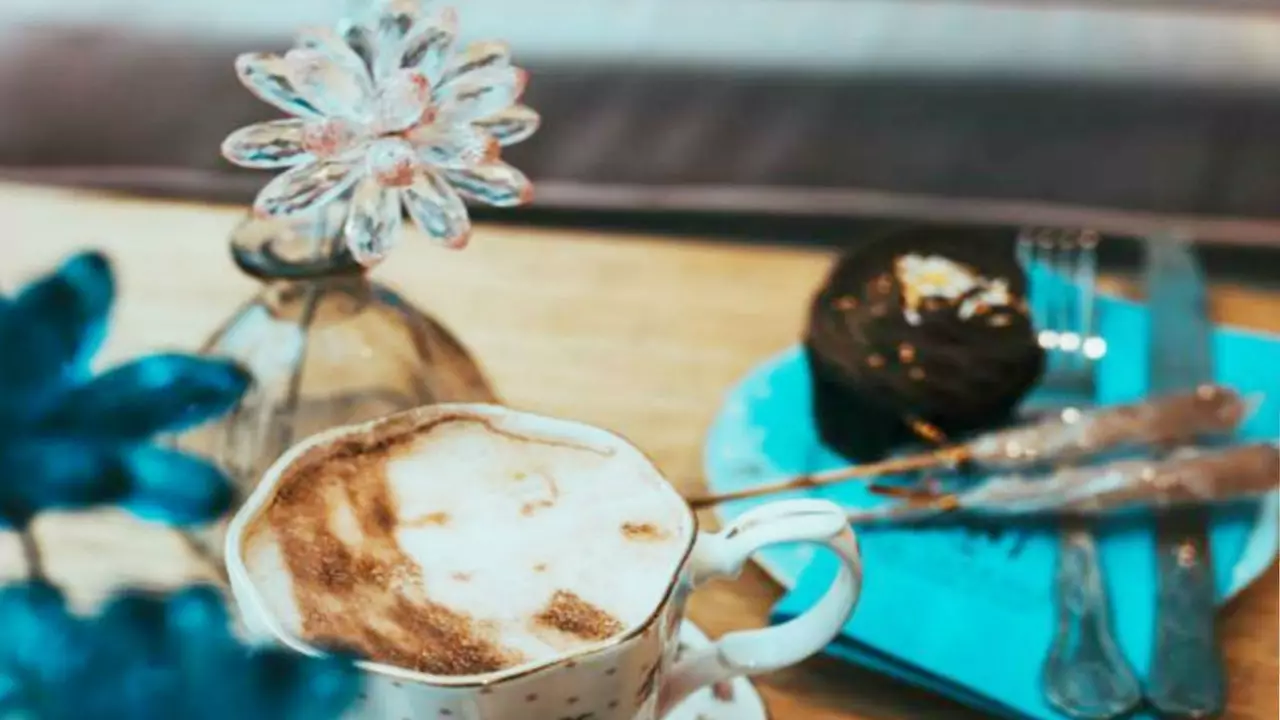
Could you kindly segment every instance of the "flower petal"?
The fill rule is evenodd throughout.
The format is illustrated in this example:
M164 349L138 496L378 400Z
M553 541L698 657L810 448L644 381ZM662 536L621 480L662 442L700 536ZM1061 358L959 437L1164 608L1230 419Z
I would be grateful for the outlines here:
M460 197L444 178L433 171L420 171L414 184L403 190L404 205L409 214L417 224L432 240L452 249L462 249L469 240L471 229L467 210Z
M122 460L125 474L130 478L131 488L122 505L138 517L170 524L184 525L209 522L221 517L233 505L234 493L229 477L211 463L184 453L156 446L143 446L133 447L124 453Z
M446 68L437 83L442 85L457 80L470 73L502 68L510 66L511 58L510 47L506 42L493 40L471 43L459 53L449 60Z
M462 197L490 205L508 207L524 204L532 200L532 184L525 175L515 168L503 162L495 162L467 168L445 169L441 171Z
M472 125L494 137L501 146L508 146L522 141L534 134L539 127L541 119L537 112L525 105L515 105L490 116L473 121Z
M425 74L417 70L405 70L392 73L385 78L379 87L374 111L375 115L374 122L378 133L395 133L409 128L420 123L430 106L431 95L429 82Z
M444 128L433 126L425 126L416 132L409 133L409 140L414 146L418 158L429 165L439 167L463 167L496 161L500 154L500 145L492 136L471 125L463 125Z
M434 0L370 0L360 0L373 6L376 16L374 21L383 32L390 37L404 37L415 25L429 20L430 6L434 4Z
M307 149L307 121L295 118L260 123L244 127L234 132L225 139L221 147L223 156L237 165L252 168L274 168L291 166L316 159Z
M385 187L372 177L366 177L356 188L351 200L350 213L346 222L345 233L347 245L354 258L363 265L371 266L384 259L396 242L402 218L399 190L393 187Z
M250 386L251 378L247 372L231 361L188 355L164 354L145 357L111 370L65 395L58 410L50 415L40 426L44 431L104 440L142 440L161 432L180 431L225 413L237 403Z
M285 56L294 85L302 96L327 116L354 119L365 121L374 95L374 86L364 62L333 30L308 32L301 40L300 46L289 51Z
M106 256L95 251L74 256L53 273L29 285L0 312L0 347L7 350L0 353L0 418L17 411L38 412L58 389L58 384L87 376L89 362L105 335L107 319L115 296L113 273Z
M419 162L413 145L403 138L390 136L381 138L369 144L365 155L366 167L366 174L384 185L394 187L405 187L413 183Z
M375 77L380 79L402 68L406 38L419 26L428 22L424 5L418 2L390 2L374 3L378 6L372 17L366 20L373 34L375 52L373 68Z
M254 203L255 211L262 215L276 217L314 210L337 198L350 189L361 176L356 170L358 163L354 161L335 160L297 166L277 176L260 191Z
M351 152L362 146L366 141L363 136L367 129L354 121L341 118L328 118L323 120L308 122L304 128L302 142L304 148L315 158L326 161L344 158Z
M345 42L360 59L365 67L372 71L375 66L377 49L373 31L363 23L352 20L348 14L339 23L337 30Z
M291 76L290 64L280 55L269 53L249 53L238 56L235 62L236 72L242 83L259 98L291 115L306 118L318 118L324 114L300 93Z
M465 74L435 90L435 99L441 110L441 122L468 122L485 118L508 108L518 101L527 84L527 72L517 67L501 67Z
M404 38L401 51L397 54L399 62L396 68L388 67L382 69L384 73L397 68L412 68L423 72L433 83L439 80L445 69L451 49L458 33L456 12L451 8L444 8L436 17L417 23Z

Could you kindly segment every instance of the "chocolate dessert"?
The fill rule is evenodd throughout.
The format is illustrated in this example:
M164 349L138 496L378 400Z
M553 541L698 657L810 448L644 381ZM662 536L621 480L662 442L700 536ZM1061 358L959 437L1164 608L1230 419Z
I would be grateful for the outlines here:
M975 227L914 226L892 231L843 255L814 299L804 343L812 378L814 411L822 441L852 461L876 461L896 447L914 440L941 441L1004 423L1041 374L1044 362L1025 298L1028 282L1015 256L1016 230Z

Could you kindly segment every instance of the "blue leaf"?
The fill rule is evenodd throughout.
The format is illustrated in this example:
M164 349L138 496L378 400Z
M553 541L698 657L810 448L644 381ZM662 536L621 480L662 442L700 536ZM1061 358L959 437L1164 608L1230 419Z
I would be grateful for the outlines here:
M58 384L87 373L88 360L96 350L103 336L114 295L114 281L109 263L103 254L92 252L75 256L54 273L27 286L0 315L0 391L30 396L29 403L43 403L55 391Z
M313 718L332 718L340 716L344 710L354 702L361 688L363 677L350 658L334 656L308 659L298 680L292 686L279 689L285 697L280 717L292 720L309 720Z
M13 662L16 656L6 643L0 643L0 717L9 717L8 711L43 720L167 720L179 717L191 720L332 720L340 717L358 694L362 676L348 657L311 658L280 648L251 649L240 644L230 631L228 614L219 591L211 587L192 587L168 596L142 592L126 592L112 599L97 617L80 619L69 614L58 590L40 582L0 589L0 637L17 642L52 671L33 672L31 662ZM65 636L71 643L55 641Z
M81 441L56 438L27 437L16 442L0 443L0 524L7 523L21 529L38 511L54 508L70 508L118 502L130 490L130 482L124 473L115 448Z
M0 636L5 639L0 645L0 667L29 669L50 659L48 653L52 652L54 656L66 652L78 621L66 611L64 597L58 589L43 581L29 581L0 588Z
M249 658L251 650L241 645L229 632L227 612L220 593L211 586L185 588L170 600L168 608L171 646L176 660L183 667L185 687L184 694L191 699L189 718L193 720L217 720L232 717L242 720L252 720L261 694L258 684L259 679L250 673ZM210 684L208 678L217 678L216 690Z
M162 354L143 358L112 370L64 396L61 407L41 424L46 432L123 440L144 440L158 433L180 431L222 414L234 406L250 386L251 378L246 371L229 361L176 354Z
M83 374L87 374L92 357L97 353L106 335L108 322L116 292L113 270L107 257L100 252L86 252L74 257L62 267L60 274L76 292L78 311L73 320L79 324L77 330L68 330L68 335L78 338L72 360L76 370Z
M212 521L228 510L233 502L233 489L227 477L216 467L205 461L184 453L155 446L137 446L124 451L122 458L125 474L129 477L132 487L123 502L125 508L142 518L180 525Z
M206 643L213 640L220 646L239 647L229 630L230 618L220 593L215 587L204 585L192 585L177 591L170 599L167 606L168 626L177 638L182 641L191 640L197 643Z
M86 634L82 622L67 610L63 596L57 589L45 582L31 581L0 588L0 635L4 640L0 645L0 686L9 685L7 690L0 688L0 707L4 707L6 694L10 704L26 708L39 701L44 687L65 684L78 673L84 664Z
M227 667L243 663L248 652L229 631L230 620L220 592L212 586L192 586L183 589L172 596L167 605L168 623L171 647L175 660L184 668L184 674L189 680L222 675ZM235 681L229 677L224 690L234 691ZM195 687L190 690L196 693L201 688Z
M361 680L358 669L347 659L335 657L314 658L304 657L290 651L272 648L254 654L244 672L256 679L257 695L253 717L262 719L303 720L320 717L335 717L354 700L359 691Z
M163 597L143 592L125 592L114 597L91 624L93 652L89 672L92 677L82 692L82 716L136 720L167 720L182 703L181 688L181 667L171 660L167 635L167 614Z
M15 671L7 670L0 665L0 718L32 718L37 717L32 701L27 695L27 689ZM4 302L1 297L0 302Z

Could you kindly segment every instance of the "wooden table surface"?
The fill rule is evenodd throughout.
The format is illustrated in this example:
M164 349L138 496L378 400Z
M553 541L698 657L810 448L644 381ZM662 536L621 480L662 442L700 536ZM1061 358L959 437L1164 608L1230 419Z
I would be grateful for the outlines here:
M377 274L454 330L478 357L502 398L513 406L598 424L626 435L650 453L673 481L690 490L699 483L702 439L724 391L762 358L796 341L805 305L832 260L828 251L749 246L687 238L626 236L589 231L480 227L467 252L445 253L411 237ZM194 349L256 286L231 266L225 241L241 209L148 201L0 183L0 287L10 289L79 248L103 248L115 258L121 290L112 334L100 358L104 365L154 348ZM168 586L205 575L174 534L114 512L49 515L36 524L51 576L68 586L73 601L88 605L122 583ZM927 693L821 658L758 681L774 720L922 718L957 720L982 717ZM1229 717L1245 720L1277 719L1278 575L1276 566L1221 614L1231 681ZM695 594L691 617L711 634L763 623L780 590L758 570L750 567L738 581L718 583ZM1214 287L1214 312L1218 320L1280 331L1280 296L1238 287ZM0 535L0 575L12 577L23 572L16 540Z

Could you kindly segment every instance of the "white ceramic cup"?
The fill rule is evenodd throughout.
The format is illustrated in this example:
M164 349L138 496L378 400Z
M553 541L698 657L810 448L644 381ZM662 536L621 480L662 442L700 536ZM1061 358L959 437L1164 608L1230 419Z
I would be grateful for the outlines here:
M718 533L699 533L691 510L684 526L689 528L683 560L667 574L652 579L667 590L647 621L627 633L529 667L475 676L434 676L366 660L358 664L368 674L361 697L348 716L365 720L660 720L693 690L736 677L773 671L799 662L823 649L840 631L857 603L862 575L859 547L840 507L820 500L785 500L755 508ZM677 657L679 627L690 591L711 578L735 577L754 552L771 544L797 542L812 543L831 549L842 562L830 588L811 610L779 626L728 633L712 644ZM495 406L442 404L425 407L361 425L330 430L309 438L287 452L268 470L257 489L233 519L228 530L226 558L233 592L249 631L312 656L321 652L285 631L268 610L245 568L241 551L247 526L268 506L288 468L308 451L354 436L368 437L381 429L423 425L448 413L517 419L547 432L609 444L626 443L608 432L577 423L534 416Z

